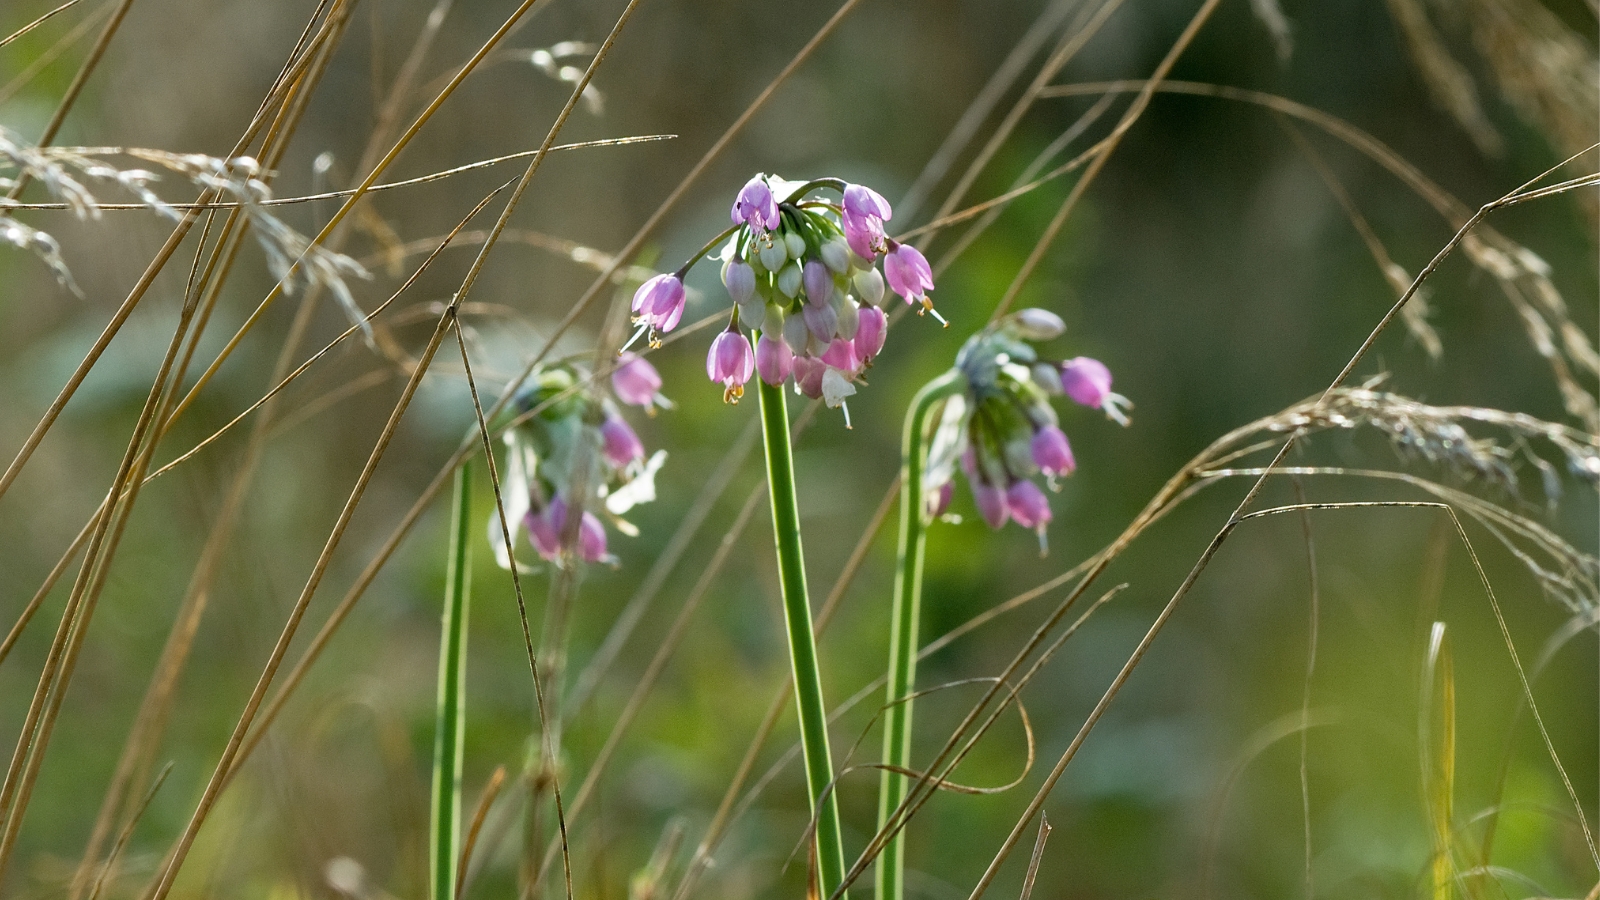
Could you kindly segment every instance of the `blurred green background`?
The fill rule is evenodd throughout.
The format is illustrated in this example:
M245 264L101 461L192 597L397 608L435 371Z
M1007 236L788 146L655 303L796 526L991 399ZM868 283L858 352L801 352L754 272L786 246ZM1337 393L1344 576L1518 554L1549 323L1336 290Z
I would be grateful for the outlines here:
M1269 112L1223 99L1157 95L1018 296L1068 322L1054 354L1102 358L1136 408L1127 430L1082 409L1062 409L1081 469L1054 499L1048 558L1022 529L987 531L960 490L962 523L932 529L922 634L932 638L1077 563L1115 537L1173 472L1220 434L1322 390L1396 298L1334 194ZM1518 678L1465 552L1439 511L1387 509L1313 515L1320 613L1306 762L1315 895L1404 897L1427 893L1430 837L1416 727L1428 627L1448 622L1460 721L1455 824L1473 841L1509 758L1495 864L1506 896L1584 896L1597 875L1559 778L1519 701ZM1253 742L1302 708L1311 598L1301 520L1287 515L1242 527L1214 560L1045 805L1052 826L1035 897L1294 897L1306 891L1298 734L1250 753ZM334 896L324 871L339 856L361 864L370 896L421 897L446 506L442 497L364 598L203 832L177 892L184 897ZM187 817L405 377L390 361L352 343L291 387L220 573L158 757L175 766L133 835L113 896L136 896ZM897 204L1045 3L865 0L742 132L658 229L648 252L673 265L719 228L735 190L755 171L866 182ZM1545 11L1587 55L1577 71L1595 79L1595 8L1578 0L1426 6L1501 144L1490 155L1436 99L1398 22L1407 2L1283 3L1293 43L1285 58L1250 2L1230 0L1207 22L1170 77L1268 91L1324 111L1371 133L1472 209L1581 150L1507 100L1467 21L1473 10ZM833 12L832 5L644 0L594 81L604 110L578 109L561 140L672 133L674 140L552 155L512 224L611 253L621 247L691 166ZM786 669L767 513L758 509L571 832L578 895L621 898L669 822L682 821L692 850ZM245 444L243 428L144 490L102 600L0 895L62 897L150 673ZM315 4L138 0L56 142L225 154L255 109ZM900 323L852 409L853 431L826 410L795 448L812 591L823 598L897 472L900 418L910 397L981 326L1071 187L1070 176L1020 198L940 277L935 297L951 328L911 317ZM1127 583L1024 691L1040 763L1019 789L993 796L940 795L909 828L910 892L934 900L965 897L1043 776L1246 488L1237 479L1200 493L1138 541L1098 586ZM194 239L190 236L0 506L0 626L7 629L108 487L176 319ZM153 214L111 211L95 222L39 211L22 219L57 236L84 297L61 290L33 256L0 249L0 450L9 460L169 231ZM1354 374L1429 403L1508 409L1578 426L1497 283L1457 253L1426 287L1444 353L1433 361L1403 327L1390 328ZM756 408L726 405L701 375L706 335L697 333L654 354L676 408L636 425L648 446L669 449L658 501L638 511L639 538L612 537L621 567L588 571L573 612L570 665L583 667ZM603 39L623 4L551 0L451 99L390 172L403 178L537 146L569 89L527 63L527 49ZM273 185L280 197L349 185L381 100L432 5L414 0L364 0ZM473 422L459 363L447 345L376 475L290 655L298 652ZM475 560L466 769L469 807L496 765L520 772L533 720L531 688L509 580L481 545ZM596 273L548 250L506 241L489 260L468 315L479 378L499 386L535 351ZM580 780L762 469L751 454L588 705L566 727L563 784ZM733 830L696 897L800 896L806 868L791 854L808 814L800 772L791 765ZM1531 468L1518 495L1475 484L1361 431L1312 437L1294 464L1406 469L1505 503L1593 554L1598 537L1595 490L1569 477L1560 504L1547 508ZM1301 127L1397 263L1414 275L1455 231L1413 191L1350 148ZM1577 327L1594 336L1599 292L1592 199L1568 194L1494 214L1492 225L1546 259ZM892 522L882 529L821 644L828 697L838 703L883 672L894 549ZM1560 650L1532 688L1588 819L1597 815L1597 646L1593 627ZM92 38L78 39L35 73L29 69L103 3L87 2L0 50L0 124L28 141L39 134ZM1193 0L1137 0L1119 7L1053 83L1147 77L1199 7ZM297 304L278 302L161 447L165 462L262 395ZM439 237L520 163L378 195L368 205L401 242ZM1469 525L1525 664L1571 618L1488 533ZM995 674L1060 598L1059 590L1000 618L926 661L922 686ZM1097 98L1039 99L976 182L968 203L998 195ZM11 747L62 608L60 587L0 669L0 746ZM456 3L422 69L420 101L504 19L512 2ZM414 353L474 255L454 248L398 302L394 335ZM272 285L258 249L248 244L201 348L215 352ZM991 786L1018 776L1027 747L1009 715L957 772L958 781ZM981 690L969 685L931 695L918 706L917 759L929 758ZM1060 37L1056 28L927 202L892 225L922 225ZM511 827L473 887L474 897L515 893L517 812L509 799L490 819ZM847 773L839 789L852 854L874 827L877 773ZM361 227L346 248L375 271L356 296L370 310L409 274L384 268L378 227ZM1311 500L1420 499L1397 484L1307 478ZM838 757L871 725L877 691L834 728ZM688 320L725 304L711 268L699 269ZM328 201L284 208L285 221L313 234L335 208ZM598 304L558 346L592 348L606 311ZM338 308L324 302L306 345L319 347L345 326ZM0 7L5 35L54 4L23 0ZM1019 850L990 896L1016 896L1027 860ZM1123 113L1126 97L1059 158L1081 151ZM786 713L758 772L797 738ZM1278 480L1257 505L1295 502L1293 486ZM536 627L548 577L526 579ZM171 176L157 189L175 201L191 191ZM877 756L875 731L849 761ZM1068 23L1098 5L1066 2Z

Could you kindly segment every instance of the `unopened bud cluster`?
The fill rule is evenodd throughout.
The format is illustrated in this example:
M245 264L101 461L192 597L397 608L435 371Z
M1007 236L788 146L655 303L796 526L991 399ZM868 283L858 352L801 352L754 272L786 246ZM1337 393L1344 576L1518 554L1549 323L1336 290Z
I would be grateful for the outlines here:
M668 403L659 393L662 380L647 360L625 353L611 377L611 395L595 385L586 371L567 363L537 370L514 400L515 424L504 433L508 462L503 483L506 520L514 531L526 530L531 546L543 559L559 563L568 553L587 562L615 562L607 547L607 523L629 536L637 532L622 516L635 506L655 499L654 477L665 459L665 450L648 457L642 441L621 413L620 405L636 405L651 411ZM510 565L497 512L490 520L490 541L502 565ZM576 533L566 534L570 519L576 515Z
M883 308L892 292L925 312L931 311L932 269L919 251L886 236L883 223L893 216L887 200L869 188L829 178L802 184L758 174L741 189L729 213L734 225L721 252L721 278L734 305L728 325L713 341L705 364L709 379L723 385L725 402L737 402L754 375L774 386L792 381L796 392L823 400L831 407L841 407L884 344L888 322ZM633 298L634 322L653 337L676 327L683 313L685 268L675 273L657 276L642 284ZM810 196L825 189L839 193L839 203Z
M1047 494L1035 479L1040 476L1051 490L1057 490L1057 479L1072 474L1077 464L1051 400L1064 394L1079 404L1102 410L1109 418L1126 426L1127 399L1111 391L1111 373L1102 363L1084 356L1062 361L1041 357L1033 345L1059 337L1065 329L1061 318L1044 309L1025 309L1008 316L970 338L958 354L956 364L966 380L966 391L946 401L930 450L924 503L930 517L943 514L951 499L956 466L964 472L981 516L994 529L1013 521L1038 533L1043 548L1046 527L1052 516Z

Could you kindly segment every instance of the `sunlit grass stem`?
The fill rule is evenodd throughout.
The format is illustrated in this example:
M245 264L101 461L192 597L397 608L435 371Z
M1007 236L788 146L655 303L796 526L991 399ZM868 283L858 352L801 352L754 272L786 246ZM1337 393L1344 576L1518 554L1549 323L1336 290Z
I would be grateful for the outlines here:
M910 697L915 682L922 579L926 540L923 483L926 453L924 445L928 416L941 400L963 389L966 383L958 370L952 369L922 387L915 395L906 416L902 441L901 508L890 638L883 751L884 766L880 786L879 827L882 831L906 797L907 777L899 772L910 768L912 704ZM877 864L877 900L901 900L903 895L904 835L903 829L885 844Z
M445 599L442 616L430 825L430 900L453 900L458 879L459 830L465 713L466 631L470 602L470 499L471 481L468 464L460 466L455 477Z
M773 386L757 378L771 505L781 587L809 795L816 820L815 837L820 896L831 897L843 880L844 864L837 800L830 788L834 778L823 695L805 574L786 402L781 386Z

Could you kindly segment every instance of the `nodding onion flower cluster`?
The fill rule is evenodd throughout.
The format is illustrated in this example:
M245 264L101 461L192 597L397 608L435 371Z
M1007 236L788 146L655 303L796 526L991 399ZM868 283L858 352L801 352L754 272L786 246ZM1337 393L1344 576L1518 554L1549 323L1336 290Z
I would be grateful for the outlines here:
M683 279L690 267L726 238L722 251L722 280L734 304L728 327L712 341L706 364L708 378L724 386L724 402L737 403L753 375L774 386L792 380L796 392L841 408L884 345L887 323L884 309L890 291L941 321L927 293L934 288L930 265L918 250L886 236L883 223L893 217L889 203L873 189L835 179L821 179L801 184L758 174L741 189L729 213L734 226L709 244L679 271L650 278L636 291L632 306L638 337L648 332L652 343L679 324L685 303ZM840 193L839 203L807 198L822 188Z
M1042 474L1051 490L1058 490L1056 479L1072 474L1077 464L1050 400L1063 394L1080 404L1101 410L1112 420L1127 426L1128 399L1111 392L1111 372L1101 362L1083 356L1063 361L1040 358L1033 345L1056 338L1064 332L1064 322L1055 314L1043 309L1025 309L1004 318L970 338L958 353L956 365L965 379L966 391L946 400L929 451L924 505L930 518L942 515L951 501L956 466L964 472L980 513L990 527L998 529L1009 520L1037 532L1044 552L1046 527L1052 516L1047 496L1032 477Z
M619 404L642 406L650 413L669 404L659 393L661 378L647 361L627 353L611 376L613 398L594 386L587 372L571 364L552 365L534 373L512 404L518 422L506 431L507 460L504 497L506 519L514 533L525 528L531 545L543 559L561 565L565 557L615 564L615 557L608 553L605 520L623 534L636 535L638 530L621 516L635 506L655 499L654 478L668 454L661 450L648 457L641 440L620 413ZM497 512L489 520L490 542L502 567L511 565ZM564 535L571 514L575 484L582 496L575 535Z

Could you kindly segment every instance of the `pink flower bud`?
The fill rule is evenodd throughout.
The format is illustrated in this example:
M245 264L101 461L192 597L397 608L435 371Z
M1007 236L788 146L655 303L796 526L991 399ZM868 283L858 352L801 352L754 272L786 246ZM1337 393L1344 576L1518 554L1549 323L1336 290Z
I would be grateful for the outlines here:
M602 561L607 555L607 537L603 525L595 515L586 511L581 517L578 538L578 548L582 559L588 562Z
M825 364L846 374L853 373L859 365L852 342L837 337L829 343L821 358Z
M1075 468L1075 460L1066 437L1059 427L1052 425L1047 425L1038 429L1033 435L1030 446L1032 459L1043 473L1053 476L1071 474Z
M982 517L991 528L998 529L1004 526L1009 517L1009 513L1006 492L999 488L979 480L969 479L969 484L976 504Z
M660 375L648 361L632 353L624 352L620 357L621 362L612 375L612 387L621 403L649 408L657 404L662 381Z
M560 532L565 519L565 503L558 497L553 500L541 511L536 513L530 510L525 516L524 523L528 530L531 543L542 558L551 562L558 558L560 550Z
M805 396L815 399L822 398L822 381L829 367L820 360L804 355L796 355L793 360L793 373L796 389Z
M686 301L686 293L682 281L674 274L662 274L649 279L635 292L631 307L637 314L636 321L645 323L663 333L671 331L680 321Z
M777 204L763 176L757 174L740 191L730 212L730 216L734 225L747 224L758 233L777 228L780 220Z
M793 372L793 353L781 336L774 336L764 333L758 339L755 349L755 367L763 381L774 386L783 384Z
M875 191L863 185L849 184L844 188L842 206L843 212L852 216L861 217L873 216L886 221L892 219L892 210L887 201Z
M854 342L856 356L863 361L874 358L883 348L886 337L886 315L874 306L864 306L859 311L859 319Z
M742 393L742 387L752 376L754 369L754 353L747 338L740 332L731 328L718 335L713 342L707 358L707 375L714 382L721 382L736 397Z
M741 259L734 259L725 264L722 273L723 282L730 296L736 304L745 304L755 294L756 282L753 268Z
M905 244L894 243L884 258L884 273L891 289L905 299L908 304L923 299L934 286L930 267L924 256L915 248Z
M1112 378L1108 368L1097 360L1086 357L1078 357L1061 364L1061 379L1064 392L1077 403L1092 408L1102 408L1111 391Z
M1011 516L1023 527L1040 530L1051 520L1052 516L1046 496L1035 482L1024 479L1013 483L1006 493L1006 505Z
M817 260L811 260L805 263L803 270L803 282L807 300L814 305L819 305L827 303L833 291L833 281L832 274L824 263Z
M643 444L628 423L619 416L612 415L606 417L602 422L599 429L602 441L602 452L607 461L615 468L624 468L635 461L644 459L645 454Z

